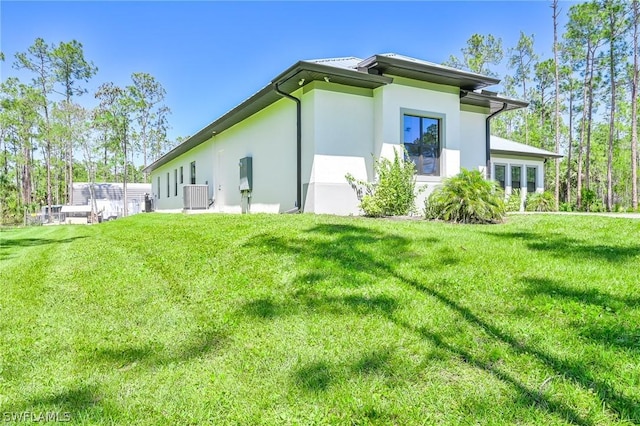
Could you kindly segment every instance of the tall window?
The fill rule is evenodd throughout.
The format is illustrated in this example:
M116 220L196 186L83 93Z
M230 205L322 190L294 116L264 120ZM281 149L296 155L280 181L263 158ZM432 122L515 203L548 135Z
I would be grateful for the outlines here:
M190 183L193 184L191 185L196 184L196 163L194 160L190 165Z
M160 197L161 190L160 183L160 176L158 176L157 179L157 192L158 200Z
M170 197L170 175L168 171L166 174L167 183L166 184L166 189L167 197Z
M177 196L178 194L178 174L177 176L178 170L176 169L174 169L174 196Z
M440 175L441 127L441 120L436 118L414 116L405 114L403 119L404 133L404 145L412 162L416 165L416 170L418 175L436 176Z
M184 183L183 174L183 166L180 166L180 184L183 184Z
M499 183L499 184L502 189L505 189L506 179L506 166L504 165L495 165L495 181Z
M522 185L522 167L520 166L511 166L511 183L512 189L521 189Z
M526 168L527 178L527 193L531 193L535 192L536 188L536 183L537 167L528 167Z

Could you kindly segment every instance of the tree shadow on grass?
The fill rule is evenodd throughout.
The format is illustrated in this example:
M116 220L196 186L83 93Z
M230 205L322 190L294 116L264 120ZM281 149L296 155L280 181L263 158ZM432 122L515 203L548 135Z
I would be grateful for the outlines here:
M266 246L274 252L299 254L302 262L314 261L318 264L327 264L332 268L332 274L348 274L354 270L371 271L371 275L377 279L395 279L415 290L435 299L462 318L470 325L488 335L498 343L507 345L514 353L535 357L537 361L572 381L576 386L593 390L602 403L618 416L640 423L640 400L623 395L605 381L597 378L583 362L559 359L536 347L522 343L505 331L485 320L438 290L444 283L425 284L396 271L394 265L399 256L410 256L409 247L410 241L402 237L352 225L317 225L307 231L303 238L278 238L258 239L248 244ZM492 363L488 363L462 348L447 342L440 335L397 318L394 314L395 304L369 304L354 300L350 305L345 299L339 303L361 314L372 313L382 315L390 321L430 342L439 348L508 384L519 393L519 403L533 405L544 411L558 416L571 423L581 425L592 425L592 421L582 416L570 406L558 398L549 396L537 389L528 387L511 374ZM536 240L542 235L531 233L514 233L510 234L490 234L502 238L521 238L527 240L529 248L566 256L595 256L613 262L636 256L640 248L586 245L576 240L558 236L542 242ZM295 377L309 375L314 378L304 386L314 389L326 389L331 381L330 367L320 362L298 371ZM335 300L316 291L313 303L331 307ZM269 307L264 311L270 314L279 310ZM379 245L375 251L368 249L371 244ZM438 241L429 241L432 245Z
M601 306L605 308L611 308L615 310L619 310L626 307L631 308L640 306L640 297L635 296L618 296L605 293L596 289L577 289L566 286L559 281L545 278L527 277L523 277L523 281L530 287L524 291L524 294L531 297L542 296L548 296L554 298L560 298L586 304Z
M150 367L184 362L194 359L208 356L219 351L227 344L228 338L227 334L212 330L208 330L199 334L190 337L192 338L171 351L160 344L154 343L109 346L96 349L93 353L86 355L93 361L104 362L115 364L116 368L125 371L139 366Z
M316 361L304 364L294 370L292 377L294 384L306 391L314 393L325 391L331 386L345 379L345 375L350 374L366 376L382 375L390 378L394 376L403 374L399 371L399 367L393 360L394 350L389 348L383 348L376 350L370 351L364 354L358 359L352 362L336 363L329 363L325 361Z
M311 290L303 290L291 294L286 301L276 302L269 298L261 298L250 301L240 307L239 314L261 319L268 320L289 315L320 313L327 314L344 315L356 313L361 314L376 314L391 315L398 305L397 301L393 298L385 295L373 296L352 295L342 296L327 296L319 292Z
M620 296L608 294L596 289L583 289L571 288L556 280L531 277L523 277L523 281L530 286L523 293L531 297L548 297L554 299L564 299L585 305L589 305L601 307L601 314L585 320L585 324L575 324L577 332L584 337L601 343L605 345L640 351L640 332L636 323L618 314L640 306L640 298L632 296Z
M36 238L18 238L14 239L0 238L0 260L5 260L14 257L17 252L22 248L48 245L53 244L67 244L79 239L87 238L87 236L78 236L74 237L58 239Z
M102 398L97 387L88 385L73 386L53 393L43 394L28 400L21 403L10 405L6 407L2 407L2 412L15 413L23 413L27 412L36 414L40 413L53 412L57 413L61 417L68 413L72 422L75 417L87 412L94 408L99 406Z
M582 261L597 260L603 260L614 263L619 262L624 262L636 257L640 254L640 245L622 246L603 244L592 244L573 238L558 234L530 232L484 232L484 234L496 238L512 240L522 240L527 248L536 251L547 252L555 257L568 258Z

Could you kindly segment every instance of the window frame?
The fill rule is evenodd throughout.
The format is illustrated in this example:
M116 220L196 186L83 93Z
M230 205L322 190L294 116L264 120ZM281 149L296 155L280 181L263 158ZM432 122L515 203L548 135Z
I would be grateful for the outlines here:
M524 166L523 164L511 164L510 167L510 179L511 187L512 191L516 189L517 189L521 191L522 189L522 174ZM518 187L516 187L512 184L514 183L513 176L513 172L514 168L516 168L520 169L520 178L518 182L519 183Z
M535 193L537 189L538 179L538 166L535 166L525 165L526 175L526 183L527 193ZM531 191L529 188L529 170L533 170L533 188Z
M161 197L161 177L159 174L157 177L157 198L160 199Z
M492 176L494 181L498 183L501 188L505 191L508 183L510 184L510 181L507 176L510 165L506 163L494 163L493 166L494 167ZM504 181L503 185L500 185L500 181L496 180L497 173L496 171L498 167L503 167L504 169Z
M418 170L418 165L414 163L416 166L416 177L420 180L430 180L435 179L439 180L446 175L442 158L443 151L446 146L446 114L430 111L405 108L400 108L400 143L404 150L406 149L405 142L405 116L407 116L437 120L438 124L438 143L437 156L435 157L437 173L433 174L426 174Z
M180 184L183 184L184 183L183 166L180 166Z
M167 182L166 186L167 194L167 198L170 198L170 172L167 172L166 174Z
M174 196L178 197L178 170L176 169L174 169Z
M197 184L196 183L196 162L195 160L190 163L190 183L193 185Z

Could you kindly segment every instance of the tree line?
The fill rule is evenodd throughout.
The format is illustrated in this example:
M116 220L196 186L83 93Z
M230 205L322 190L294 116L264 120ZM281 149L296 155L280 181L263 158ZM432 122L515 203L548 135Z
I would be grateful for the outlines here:
M595 0L573 5L567 11L568 21L564 29L558 27L559 3L555 0L551 2L549 27L554 33L553 58L543 59L536 53L534 36L521 32L517 44L504 49L500 38L490 35L473 34L463 49L461 57L452 56L444 64L480 73L495 76L494 67L505 64L510 73L503 78L504 96L521 98L530 101L529 108L503 113L492 122L493 134L563 154L565 158L555 161L554 167L546 167L546 187L555 194L556 206L564 210L638 210L638 151L637 144L638 84L638 24L640 15L638 1Z
M142 72L132 73L130 84L121 87L109 81L100 85L94 95L96 106L89 108L80 104L80 97L87 94L86 84L96 76L98 69L91 60L86 60L82 44L75 40L51 44L38 37L27 50L16 54L12 66L32 78L27 83L14 76L0 82L0 221L4 223L19 222L25 212L32 212L43 206L51 206L57 204L73 204L73 182L123 182L126 200L126 182L145 182L148 178L141 173L143 168L158 158L173 145L167 138L169 109L164 102L166 93L163 87L152 75ZM137 158L142 158L143 166L135 166ZM0 61L6 61L5 55L0 52Z

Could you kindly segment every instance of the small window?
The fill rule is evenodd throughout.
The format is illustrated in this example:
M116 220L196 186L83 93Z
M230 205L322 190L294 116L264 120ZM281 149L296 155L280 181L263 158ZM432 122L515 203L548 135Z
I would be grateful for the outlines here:
M521 189L522 185L522 167L520 166L511 166L511 183L512 189Z
M404 138L403 142L409 157L416 167L416 174L430 176L440 176L441 127L441 120L437 118L413 116L405 114L403 119L404 133Z
M495 165L495 180L500 186L504 191L506 184L506 166L504 165Z
M156 191L158 199L160 198L161 187L160 186L160 176L158 176L157 179L157 186Z
M183 184L184 183L183 174L183 166L180 166L180 184Z
M166 184L166 188L167 198L171 197L170 196L170 175L168 171L166 174L166 180L167 180Z
M177 176L178 170L176 169L174 169L174 196L177 196L178 194L178 174Z
M192 185L196 184L196 163L194 160L190 165L190 182Z
M537 167L528 167L526 168L527 174L527 193L531 193L535 192L537 185L536 179L537 171Z

